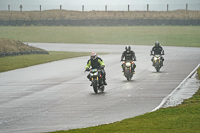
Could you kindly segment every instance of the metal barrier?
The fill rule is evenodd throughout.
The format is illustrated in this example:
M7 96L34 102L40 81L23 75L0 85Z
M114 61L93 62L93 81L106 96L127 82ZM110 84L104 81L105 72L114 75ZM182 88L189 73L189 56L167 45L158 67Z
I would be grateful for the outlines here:
M67 19L65 20L0 20L0 25L5 26L24 26L22 25L28 26L32 25L37 26L62 26L60 25L67 26L116 26L120 25L124 26L126 25L130 26L147 25L170 25L174 26L175 25L179 25L184 26L191 25L195 26L200 25L200 19L162 19L164 20L156 19L135 19L131 20L127 19L92 19L74 20Z

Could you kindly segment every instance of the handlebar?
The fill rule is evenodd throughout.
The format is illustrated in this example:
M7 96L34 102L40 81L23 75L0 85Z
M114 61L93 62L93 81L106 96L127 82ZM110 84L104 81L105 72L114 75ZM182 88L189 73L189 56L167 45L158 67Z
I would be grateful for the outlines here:
M125 60L122 60L119 62L123 61L127 61ZM131 60L134 61L138 61L136 60Z
M151 56L158 55L165 55L163 54L150 54L150 56L153 55Z
M104 68L106 66L100 66L100 67L96 69L99 70L100 70ZM90 68L86 69L85 70L84 72L92 70L92 68L88 69Z

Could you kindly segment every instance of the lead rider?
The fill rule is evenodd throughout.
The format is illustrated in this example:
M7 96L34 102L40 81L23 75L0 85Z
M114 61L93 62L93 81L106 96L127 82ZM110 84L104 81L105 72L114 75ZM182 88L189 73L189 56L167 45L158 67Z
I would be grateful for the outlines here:
M101 69L102 74L103 78L104 85L107 85L106 80L106 76L105 78L106 74L104 69L105 65L104 61L100 58L99 58L95 52L93 52L90 54L90 58L87 63L85 68L87 72L88 70L89 72L90 65L92 68L93 69ZM91 82L91 78L89 73L87 77Z

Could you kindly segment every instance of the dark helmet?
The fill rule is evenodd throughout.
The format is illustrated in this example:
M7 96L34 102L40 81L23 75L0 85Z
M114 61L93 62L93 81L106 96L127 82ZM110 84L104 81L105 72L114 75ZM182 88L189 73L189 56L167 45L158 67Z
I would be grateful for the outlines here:
M96 59L97 55L95 52L93 52L90 54L90 58L93 60Z
M131 48L128 44L125 48L127 52L130 52Z
M157 40L155 43L156 48L157 47L161 46L160 45L160 44Z

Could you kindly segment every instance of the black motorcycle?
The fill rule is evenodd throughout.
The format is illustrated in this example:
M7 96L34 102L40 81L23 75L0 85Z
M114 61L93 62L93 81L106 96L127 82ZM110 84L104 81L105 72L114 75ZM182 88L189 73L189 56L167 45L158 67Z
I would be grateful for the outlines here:
M132 79L133 75L134 74L132 69L134 64L134 62L130 60L126 60L128 61L123 61L123 67L125 67L124 71L124 75L127 79L128 81Z
M164 55L164 50L161 55L154 54L156 55L152 54L152 50L151 53L151 55L153 55L152 62L153 62L153 66L154 66L157 72L159 72L161 68L163 65L162 55Z
M94 92L97 93L100 91L100 92L104 92L105 89L103 79L102 73L101 69L90 69L85 71L89 71L90 73L89 72L91 80Z

